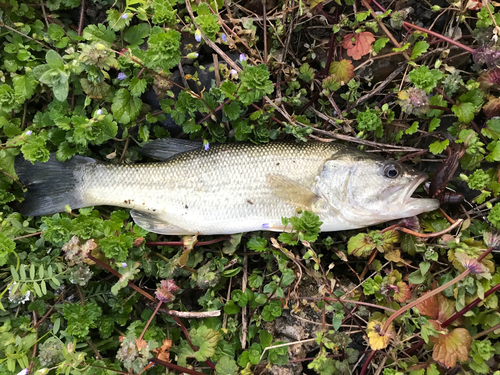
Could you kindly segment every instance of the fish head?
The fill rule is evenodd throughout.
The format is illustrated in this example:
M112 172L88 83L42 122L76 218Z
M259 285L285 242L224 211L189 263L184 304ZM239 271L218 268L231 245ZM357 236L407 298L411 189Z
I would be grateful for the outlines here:
M420 184L428 178L426 174L404 165L396 161L384 159L377 156L359 152L355 152L351 155L344 155L337 159L329 160L324 166L323 170L316 179L316 186L320 195L347 221L358 227L368 226L387 221L409 217L437 209L439 205L438 201L434 199L413 198L412 195Z

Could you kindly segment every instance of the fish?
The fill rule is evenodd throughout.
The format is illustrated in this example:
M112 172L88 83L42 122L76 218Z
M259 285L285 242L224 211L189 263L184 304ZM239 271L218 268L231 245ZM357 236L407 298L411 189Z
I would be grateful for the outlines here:
M276 141L265 144L233 143L210 145L208 149L199 142L168 138L150 142L143 147L142 153L159 161L147 163L111 164L78 155L62 163L52 153L46 163L32 163L18 156L15 162L16 173L27 189L24 200L20 205L20 212L27 216L41 216L65 211L66 204L72 209L104 205L128 208L135 223L146 231L168 235L221 235L255 231L286 231L281 219L295 216L299 210L314 212L322 222L321 231L337 231L362 228L435 210L440 206L436 199L411 197L417 187L427 179L426 174L397 162L338 143L312 142L301 143Z

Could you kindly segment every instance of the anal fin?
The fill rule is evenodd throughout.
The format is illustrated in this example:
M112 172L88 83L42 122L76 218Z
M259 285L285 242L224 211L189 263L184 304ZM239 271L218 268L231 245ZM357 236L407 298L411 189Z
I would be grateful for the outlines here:
M282 200L295 206L309 210L310 210L313 205L318 198L311 190L288 178L280 175L267 175L266 178L268 183L272 189L273 193Z
M164 220L158 215L156 215L135 210L131 210L130 213L135 223L140 227L145 230L155 233L169 235L181 235L196 234L190 232L190 231L180 227L172 224Z

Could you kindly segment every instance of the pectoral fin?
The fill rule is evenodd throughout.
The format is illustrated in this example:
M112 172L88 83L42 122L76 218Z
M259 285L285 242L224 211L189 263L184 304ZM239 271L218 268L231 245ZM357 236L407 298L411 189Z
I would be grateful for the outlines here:
M288 178L280 175L267 175L267 181L274 194L282 200L291 204L297 207L303 208L307 210L311 210L311 207L318 198L311 190Z
M190 231L180 227L172 224L164 220L158 215L154 215L134 210L131 210L130 213L134 221L138 226L147 231L160 234L171 235L181 235L196 234L190 232Z

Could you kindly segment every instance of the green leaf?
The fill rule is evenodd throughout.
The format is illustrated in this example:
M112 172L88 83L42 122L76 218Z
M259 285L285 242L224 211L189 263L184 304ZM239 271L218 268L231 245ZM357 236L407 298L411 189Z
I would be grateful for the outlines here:
M449 144L449 139L445 139L444 141L436 141L429 145L429 151L435 155L441 154L446 148Z
M237 88L236 84L231 81L226 80L221 84L220 89L221 93L224 94L225 97L230 99L233 100L235 99L235 94L237 90Z
M117 31L123 30L125 27L129 25L132 17L130 17L130 16L125 19L122 18L123 13L115 9L111 9L107 10L107 20L112 30Z
M373 51L377 53L381 51L389 41L389 38L385 37L381 37L374 42L373 47Z
M236 314L241 310L239 306L235 304L235 303L233 300L229 300L224 306L224 312L227 314L232 315Z
M367 257L375 247L375 244L373 244L372 239L368 234L364 233L360 233L355 236L351 237L348 242L348 254L353 255L357 257Z
M56 41L64 37L65 35L65 33L64 29L60 26L54 23L51 23L48 28L48 30L50 38Z
M55 70L64 70L64 62L63 60L58 53L53 50L49 50L46 55L46 61L49 67Z
M82 33L83 38L89 41L98 42L110 47L116 38L116 35L114 31L102 24L98 24L96 25L90 25L85 28Z
M253 236L247 243L247 248L251 250L259 252L263 252L267 250L267 240L263 238L257 236Z
M249 360L253 365L257 365L260 361L260 357L262 353L262 349L261 345L257 343L253 343L250 347L248 351L249 355Z
M412 82L416 87L424 90L428 95L436 87L439 81L443 78L443 74L440 70L436 69L431 70L426 66L424 65L410 72L409 75L410 82Z
M229 119L230 120L235 120L239 118L242 112L242 109L239 102L237 101L233 101L223 106L225 107L223 107L224 112Z
M414 121L410 127L405 130L405 134L411 135L412 134L416 133L418 131L418 127L419 123L416 121Z
M426 275L426 274L430 267L430 263L426 261L419 263L419 267L421 274L422 275Z
M475 111L476 109L473 103L466 102L460 103L452 106L452 110L456 116L457 116L459 121L465 123L469 123L474 120L475 115Z
M437 118L433 118L430 122L428 132L432 132L436 130L440 125L441 119L436 117Z
M249 286L252 288L257 289L261 287L263 283L263 277L255 273L253 273L249 276L248 280Z
M262 348L265 348L271 345L273 338L272 334L265 330L260 330L259 335L260 343Z
M130 92L132 96L136 97L140 97L145 91L147 87L147 81L144 79L140 79L136 77L133 77L129 86Z
M415 59L427 51L430 45L425 41L419 41L415 43L415 44L412 51L411 60L413 60Z
M124 40L131 45L141 45L144 41L145 38L149 36L151 29L148 23L141 23L128 28L124 33Z
M142 107L142 103L141 99L132 96L127 89L122 88L115 93L112 104L111 109L115 118L118 122L126 125L135 120L139 114Z
M26 72L26 75L17 75L12 78L14 88L16 96L18 96L18 100L24 101L30 98L34 93L36 86L37 88L38 82L34 76L33 72Z
M4 266L7 262L10 253L14 252L16 246L14 241L6 236L5 234L1 233L0 234L0 266Z
M95 327L96 320L102 316L102 309L95 302L87 302L84 307L80 303L68 304L64 304L62 311L63 314L68 323L67 332L79 340L83 340L87 335L91 327Z
M205 361L211 357L215 354L215 348L219 339L219 332L207 327L203 325L196 329L190 329L190 337L192 342L198 349L195 353L196 360L201 361Z
M420 270L418 270L408 275L408 279L411 283L416 284L420 284L424 282L425 280L425 275L422 274Z
M180 62L181 56L181 34L177 31L170 28L167 32L162 28L156 26L151 30L151 34L148 41L149 48L146 54L146 66L153 69L158 68L162 69L166 71L176 66Z
M256 101L260 100L265 95L271 94L274 90L273 82L269 78L270 75L267 66L263 64L259 64L258 66L251 66L247 65L240 75L241 84L238 90L238 95L241 102L246 105L249 105Z
M220 375L236 375L238 372L238 367L234 359L230 358L229 357L224 355L218 361L216 365L216 373Z

